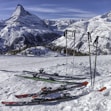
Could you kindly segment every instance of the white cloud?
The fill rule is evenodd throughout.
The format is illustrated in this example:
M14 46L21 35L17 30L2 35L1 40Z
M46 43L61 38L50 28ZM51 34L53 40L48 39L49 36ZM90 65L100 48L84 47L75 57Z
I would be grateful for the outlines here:
M55 15L59 17L63 17L74 18L78 19L77 18L79 19L82 18L90 18L95 16L98 15L92 12L79 9L67 8L60 7L56 8L51 9L53 8L38 7L27 7L27 9L33 11L37 12L50 14L52 17L54 15L55 17Z
M54 9L48 8L42 8L36 7L38 8L34 7L28 7L27 9L31 11L41 12L48 13L55 13L58 12Z
M52 8L38 7L27 7L26 9L33 11L39 12L50 13L64 13L62 12L66 13L64 12L77 13L89 13L89 11L85 11L80 9L66 8L59 7L61 8L57 7L59 8L53 8L52 10Z
M16 8L12 7L8 7L6 8L0 8L0 12L1 11L13 10Z
M97 16L97 14L91 13L85 13L87 14L84 13L82 14L74 14L75 17L83 17L88 18L92 17Z
M57 4L42 4L39 6L43 6L50 7L57 6Z

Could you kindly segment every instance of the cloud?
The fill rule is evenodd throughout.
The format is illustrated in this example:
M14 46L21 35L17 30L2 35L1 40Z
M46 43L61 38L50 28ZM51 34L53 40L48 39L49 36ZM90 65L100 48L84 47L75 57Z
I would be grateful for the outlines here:
M79 9L70 8L66 8L62 7L54 8L40 7L28 7L25 9L29 9L27 10L41 13L50 14L51 16L55 15L54 16L56 15L62 17L70 17L73 18L71 17L82 18L90 18L96 16L97 14L92 12Z
M27 9L31 11L39 12L46 13L55 13L58 12L54 9L48 8L44 8L36 7L38 8L34 7L36 8L32 7L28 7Z
M40 7L27 7L28 10L39 12L50 13L60 13L64 12L77 13L89 13L89 11L85 11L80 9L66 8L61 8L63 7L58 8L60 7L56 8L52 8Z
M40 6L50 7L57 6L57 4L41 4Z
M11 11L15 9L14 7L11 7L7 8L0 8L0 11L7 11L7 10Z
M91 18L92 17L97 16L97 14L91 13L87 13L85 14L74 14L75 17L82 18L82 17L87 18Z

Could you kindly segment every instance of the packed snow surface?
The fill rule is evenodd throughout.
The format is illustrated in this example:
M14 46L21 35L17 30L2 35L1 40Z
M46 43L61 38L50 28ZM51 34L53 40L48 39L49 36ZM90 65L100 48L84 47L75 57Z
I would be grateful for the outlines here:
M75 57L74 61L74 65L72 62L74 57L29 57L21 56L0 56L0 102L3 101L21 101L13 96L16 94L29 93L39 92L42 87L48 86L55 87L59 85L60 84L45 83L47 82L30 80L22 78L20 78L13 75L23 75L23 70L32 71L37 71L41 68L45 68L43 69L50 74L56 72L60 74L61 75L67 75L79 77L83 77L86 79L82 80L73 80L76 81L88 81L89 85L85 88L80 90L75 89L71 92L72 94L70 95L75 95L82 94L84 95L78 98L79 99L74 99L70 101L66 101L54 104L39 105L25 106L19 106L13 107L5 106L0 103L0 111L53 111L103 111L111 111L111 61L111 56L106 55L108 56L98 56L97 65L97 72L95 86L94 90L93 90L88 93L90 86L90 80L89 67L88 56L82 57ZM104 86L108 88L106 90L102 92L98 92L97 89L99 89ZM94 55L92 58L92 66L94 69ZM67 71L66 69L67 66Z

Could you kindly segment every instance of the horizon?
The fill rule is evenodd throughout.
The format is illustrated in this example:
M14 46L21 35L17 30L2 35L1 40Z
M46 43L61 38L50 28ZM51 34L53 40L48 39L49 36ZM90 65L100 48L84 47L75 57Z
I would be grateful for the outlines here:
M47 0L47 3L46 0L39 1L33 0L25 1L27 0L11 0L13 1L5 0L0 0L1 1L0 8L1 6L0 13L0 20L4 20L9 18L11 16L18 4L21 4L24 8L26 10L33 14L34 14L39 17L43 19L73 19L77 20L82 19L89 19L98 15L102 15L102 14L110 12L111 10L110 6L111 2L110 0L104 1L106 0L95 0L91 1L87 0L84 0L84 3L83 0L74 0L76 1L70 0L71 1L61 0L62 1L58 0L54 1L50 0Z

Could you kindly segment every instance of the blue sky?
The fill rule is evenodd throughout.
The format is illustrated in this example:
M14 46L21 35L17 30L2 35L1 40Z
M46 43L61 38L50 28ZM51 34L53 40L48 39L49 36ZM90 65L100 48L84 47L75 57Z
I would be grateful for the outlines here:
M111 0L0 0L0 19L4 19L9 18L15 9L18 3L23 5L25 9L34 14L38 16L43 19L50 19L67 18L72 18L76 19L87 18L95 17L94 16L106 13L110 11L111 11Z

